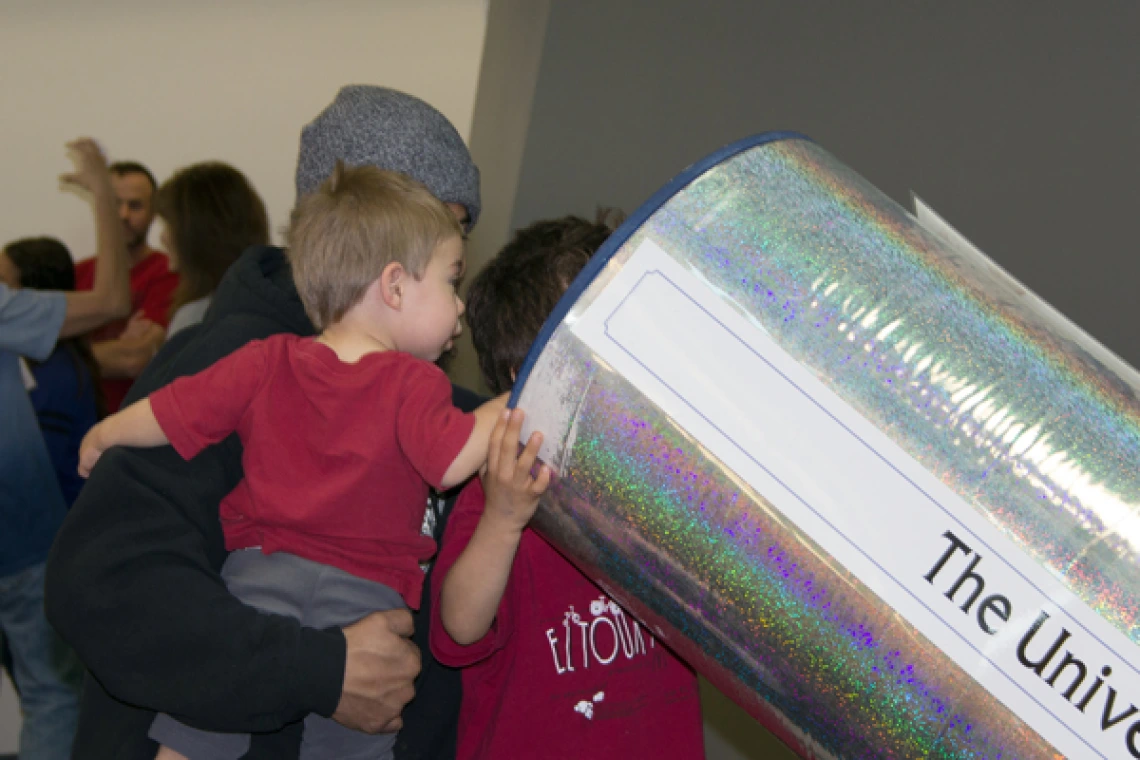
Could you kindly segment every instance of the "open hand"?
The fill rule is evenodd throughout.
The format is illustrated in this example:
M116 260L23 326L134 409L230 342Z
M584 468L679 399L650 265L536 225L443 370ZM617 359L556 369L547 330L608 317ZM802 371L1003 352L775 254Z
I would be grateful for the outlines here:
M492 519L513 531L522 531L535 513L539 499L549 486L552 471L546 464L540 464L537 475L532 475L543 436L536 430L520 453L518 443L525 414L522 409L506 410L497 421L490 438L487 466L483 476L483 483L486 496L485 517Z
M95 141L89 138L81 138L67 143L67 147L76 167L76 171L60 175L60 180L64 185L81 188L93 194L103 191L110 191L110 176L107 162L101 149Z

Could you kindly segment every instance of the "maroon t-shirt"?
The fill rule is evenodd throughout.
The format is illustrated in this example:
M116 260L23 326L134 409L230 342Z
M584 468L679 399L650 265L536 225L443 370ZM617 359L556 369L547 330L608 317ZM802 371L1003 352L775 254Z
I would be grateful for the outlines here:
M451 404L451 385L439 367L405 353L390 351L366 355L355 364L343 363L329 347L311 338L282 333L247 345L198 374L179 379L149 396L155 415L174 448L185 460L236 431L243 443L244 480L220 503L220 514L228 550L260 547L265 555L282 550L393 587L413 609L419 606L423 580L420 564L435 553L434 541L421 533L429 485L436 487L472 433L475 415L462 413Z
M169 270L169 258L160 251L149 249L130 270L131 314L141 311L147 319L164 327L168 325L173 295L179 280L178 274ZM132 378L104 378L101 385L109 414L117 411L134 381ZM93 289L97 258L90 258L75 264L76 290L84 291ZM128 319L121 319L107 324L87 335L93 343L118 339L127 325Z
M485 496L478 478L463 490L451 515L434 571L430 648L442 664L462 668L463 699L460 713L458 759L531 757L554 758L704 758L703 731L696 675L530 528L524 531L492 629L484 638L467 647L456 644L445 631L438 613L440 592L446 575L470 540L483 511Z

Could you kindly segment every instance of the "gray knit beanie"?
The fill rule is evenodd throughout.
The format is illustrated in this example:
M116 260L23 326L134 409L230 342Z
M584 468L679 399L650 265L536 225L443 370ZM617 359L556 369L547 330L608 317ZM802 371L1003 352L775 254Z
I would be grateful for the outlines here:
M376 86L352 85L341 88L333 102L302 130L296 177L297 198L315 190L332 172L338 159L355 166L368 165L403 173L421 182L442 202L459 204L466 208L470 219L468 229L474 227L481 210L478 169L458 132L440 112L420 99L392 89Z

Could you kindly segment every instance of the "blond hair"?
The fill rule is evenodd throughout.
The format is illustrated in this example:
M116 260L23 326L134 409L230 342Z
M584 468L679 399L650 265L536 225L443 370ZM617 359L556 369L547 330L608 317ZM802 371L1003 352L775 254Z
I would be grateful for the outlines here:
M459 224L445 205L434 197L425 186L405 175L370 166L348 167L339 161L331 176L318 189L300 199L292 213L288 236L288 254L296 286L307 314L319 331L338 321L362 299L368 287L379 278L388 263L399 262L417 279L421 277L439 243L462 234Z

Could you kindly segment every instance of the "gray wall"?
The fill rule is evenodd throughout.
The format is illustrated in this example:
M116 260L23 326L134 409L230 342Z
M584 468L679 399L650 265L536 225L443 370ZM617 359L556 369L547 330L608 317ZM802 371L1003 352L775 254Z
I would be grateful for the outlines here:
M722 145L756 132L783 129L802 131L905 206L913 189L992 258L1133 365L1140 365L1135 290L1140 268L1134 222L1140 209L1136 178L1140 168L1140 4L1132 2L990 2L918 3L833 0L812 2L557 0L553 1L513 212L512 227L569 212L589 214L598 203L634 209L673 174Z

